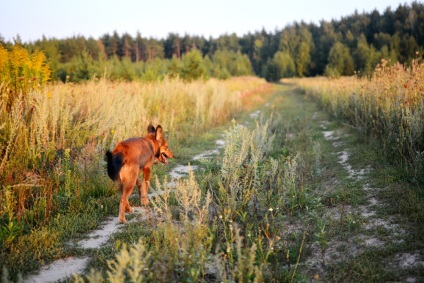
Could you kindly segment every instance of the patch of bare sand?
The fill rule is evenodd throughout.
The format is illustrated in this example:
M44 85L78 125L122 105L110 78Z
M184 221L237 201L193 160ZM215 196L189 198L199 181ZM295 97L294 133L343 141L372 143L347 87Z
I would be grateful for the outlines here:
M117 217L111 217L105 221L102 225L102 227L91 232L87 237L87 238L77 243L77 247L78 246L85 249L97 249L99 248L107 242L111 234L115 233L119 230L120 230L119 222Z
M189 171L189 169L192 171L194 171L198 169L198 166L194 165L176 165L170 173L171 178L176 179L181 178L188 175Z
M51 282L55 282L59 280L63 280L70 277L74 274L79 274L83 272L88 261L89 257L78 258L72 257L68 257L70 258L61 259L54 262L48 265L43 267L36 275L29 277L22 282L29 283L36 283Z
M210 158L215 155L219 154L219 150L217 149L212 149L214 150L209 150L197 155L193 157L193 160L197 160Z
M392 263L394 263L393 267L399 267L403 269L420 267L424 267L424 262L421 257L418 251L414 253L402 253L395 255L393 259L392 258Z
M261 112L262 111L258 110L256 111L255 111L249 114L249 115L251 119L255 119L258 118Z

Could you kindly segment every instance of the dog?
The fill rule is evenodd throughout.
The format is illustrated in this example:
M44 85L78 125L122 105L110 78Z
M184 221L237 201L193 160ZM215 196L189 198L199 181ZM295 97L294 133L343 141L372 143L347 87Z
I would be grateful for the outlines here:
M164 139L162 126L158 125L156 129L150 123L147 130L147 134L143 137L130 138L120 142L116 145L112 152L108 150L106 153L107 169L108 176L114 181L121 192L121 198L119 208L119 220L122 224L126 222L125 216L125 212L133 212L128 200L136 184L137 185L140 197L141 205L148 206L147 195L151 172L151 169L156 160L166 165L168 164L167 158L173 158L173 153L168 147L168 142ZM143 182L138 176L141 169L143 173Z

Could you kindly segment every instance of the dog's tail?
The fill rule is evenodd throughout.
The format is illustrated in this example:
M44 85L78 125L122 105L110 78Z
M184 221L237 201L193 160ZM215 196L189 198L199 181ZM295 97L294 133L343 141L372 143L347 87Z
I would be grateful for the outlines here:
M111 151L108 150L106 153L107 169L108 176L114 181L117 181L119 177L119 172L121 168L123 165L123 157L121 153L116 153L118 154L113 155Z

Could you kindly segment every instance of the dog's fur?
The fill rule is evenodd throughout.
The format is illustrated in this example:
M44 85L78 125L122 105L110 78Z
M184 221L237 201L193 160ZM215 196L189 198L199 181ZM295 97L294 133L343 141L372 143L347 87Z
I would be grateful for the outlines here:
M131 138L118 143L112 152L106 151L107 169L108 175L117 185L122 194L119 209L119 221L123 223L126 222L125 216L125 212L134 212L127 199L131 194L136 184L138 188L141 202L144 206L148 206L147 193L150 179L151 169L156 159L164 164L168 164L167 158L173 158L173 154L169 148L166 140L164 139L162 127L159 124L156 129L152 125L148 125L147 134L143 137ZM143 182L137 177L141 169L143 172Z

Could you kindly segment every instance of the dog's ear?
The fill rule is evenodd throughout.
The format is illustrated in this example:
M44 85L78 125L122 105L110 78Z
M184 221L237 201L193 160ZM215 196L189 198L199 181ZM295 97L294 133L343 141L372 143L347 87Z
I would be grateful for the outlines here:
M156 129L156 140L158 141L162 139L163 135L163 131L161 126L159 124Z
M156 131L153 125L151 124L150 124L147 129L147 132L150 133L155 133Z

